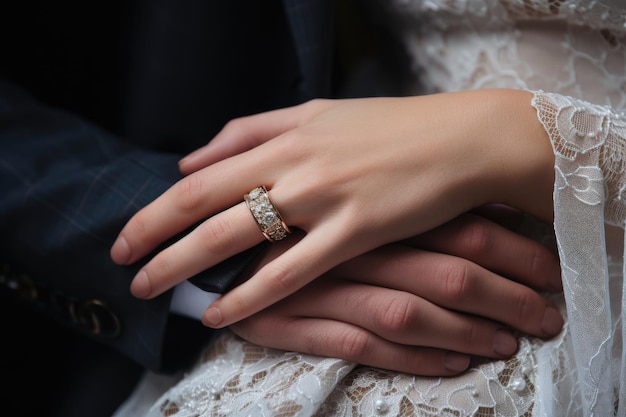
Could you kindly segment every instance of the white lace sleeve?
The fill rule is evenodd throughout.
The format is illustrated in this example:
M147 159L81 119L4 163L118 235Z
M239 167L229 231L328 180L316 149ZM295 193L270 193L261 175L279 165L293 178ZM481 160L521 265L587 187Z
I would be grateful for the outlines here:
M624 315L622 295L624 283L623 272L612 267L620 264L623 256L623 238L604 223L623 229L626 216L625 198L626 170L626 116L612 112L610 108L594 105L577 99L538 91L535 95L532 103L551 140L555 154L555 183L554 194L555 216L554 226L559 250L575 366L563 374L576 394L559 392L548 384L543 394L542 405L568 404L576 409L576 415L602 416L613 415L626 415L626 373L624 367L623 337ZM545 409L545 415L560 415L559 410ZM615 247L620 248L620 252L614 252Z

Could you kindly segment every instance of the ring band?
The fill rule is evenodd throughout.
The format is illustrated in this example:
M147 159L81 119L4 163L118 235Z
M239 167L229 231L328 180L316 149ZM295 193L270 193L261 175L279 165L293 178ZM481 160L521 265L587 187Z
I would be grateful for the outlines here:
M244 200L246 204L257 224L261 232L268 241L273 242L283 239L291 232L283 220L280 214L270 199L267 190L265 186L261 186L254 189L244 196Z

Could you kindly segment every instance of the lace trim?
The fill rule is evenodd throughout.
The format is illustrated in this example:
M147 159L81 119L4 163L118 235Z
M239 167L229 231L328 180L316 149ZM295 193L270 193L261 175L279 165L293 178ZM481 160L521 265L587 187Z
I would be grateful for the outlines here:
M624 127L624 115L618 115L609 108L591 104L575 98L537 91L534 96L532 103L552 143L555 154L555 169L556 177L554 193L555 211L554 229L557 239L563 279L564 296L566 300L569 331L573 341L571 348L573 352L570 375L566 374L568 385L574 385L577 380L579 389L568 396L553 395L552 405L566 404L581 415L590 416L624 415L626 392L623 379L625 353L623 349L622 329L624 278L622 270L623 245L616 261L612 256L623 241L623 229L610 236L610 224L623 228L625 208L622 195L626 178L622 168L625 155L626 131ZM543 414L548 415L559 410L549 409Z
M537 110L539 119L548 134L557 157L566 160L557 167L557 188L570 187L574 190L576 197L583 202L593 205L605 203L605 220L611 224L623 227L626 216L626 118L624 114L616 115L610 108L591 104L571 97L567 97L539 91L534 95L533 104Z

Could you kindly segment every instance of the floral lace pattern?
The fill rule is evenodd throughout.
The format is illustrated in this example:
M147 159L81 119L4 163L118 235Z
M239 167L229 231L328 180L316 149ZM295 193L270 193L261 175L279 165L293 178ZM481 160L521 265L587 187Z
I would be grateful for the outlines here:
M624 415L624 355L622 338L624 321L621 294L625 294L622 268L616 269L610 251L616 251L620 246L609 238L604 239L605 224L612 224L623 228L626 210L622 195L626 182L626 173L623 168L625 154L626 132L624 128L624 115L615 114L610 108L594 105L569 97L538 92L532 102L552 142L556 157L555 170L556 175L554 197L556 210L554 223L560 257L569 324L573 345L575 372L566 376L571 382L578 381L581 387L580 397L555 395L553 403L565 403L581 407L585 415Z
M280 416L313 415L320 406L326 395L353 369L354 365L338 359L324 358L263 348L243 341L230 332L227 332L205 351L197 367L188 375L166 397L156 404L152 414L168 416L172 415L179 416Z
M555 187L558 193L568 188L579 201L592 206L604 204L605 221L619 227L623 226L626 215L626 201L624 194L626 183L626 118L624 114L615 114L611 108L589 104L573 98L540 92L535 97L533 104L538 110L538 115L550 138L557 158Z
M480 363L455 379L418 377L366 367L359 367L349 362L263 348L244 341L230 333L226 333L206 351L199 365L176 386L162 397L151 410L150 416L174 416L181 417L204 416L326 416L378 415L383 416L491 416L495 415L510 416L530 415L535 381L535 359L533 354L537 341L523 339L518 353L511 360Z
M565 1L553 0L394 0L388 11L396 29L414 60L414 69L420 81L412 89L412 93L425 93L499 87L549 91L622 110L626 107L626 68L624 64L626 57L626 2L620 8L608 9L604 2L592 0Z
M511 360L477 363L461 376L450 378L424 378L363 367L339 360L265 349L248 343L227 332L207 350L195 368L159 398L149 412L149 416L402 416L626 416L626 363L622 341L624 324L623 231L626 214L626 118L622 112L626 106L626 5L619 0L380 0L380 6L389 10L389 20L412 56L420 84L409 89L412 94L497 87L517 88L536 92L532 103L552 142L556 157L555 210L554 230L563 269L564 297L555 299L569 321L561 335L549 341L521 338L519 351Z

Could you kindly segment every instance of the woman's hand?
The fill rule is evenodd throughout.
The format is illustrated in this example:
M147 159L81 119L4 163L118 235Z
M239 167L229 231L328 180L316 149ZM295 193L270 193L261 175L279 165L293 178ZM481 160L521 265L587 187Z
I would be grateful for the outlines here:
M292 293L340 263L385 244L423 233L473 208L489 202L501 202L550 220L554 155L530 104L530 93L512 90L486 90L406 98L384 98L331 101L314 101L295 107L253 116L230 123L210 145L180 163L184 173L194 171L137 214L125 225L111 251L112 259L121 265L136 262L166 240L201 221L200 225L183 238L161 251L142 268L130 286L135 297L152 298L178 283L264 240L242 199L243 194L262 184L268 187L272 199L288 225L307 233L301 241L210 306L202 320L210 327L224 327L257 312Z
M230 326L233 331L248 341L273 348L339 358L365 365L420 375L454 375L467 369L471 356L501 359L510 357L517 349L516 332L543 338L553 337L561 330L563 321L553 304L534 290L556 292L561 291L558 258L540 244L517 234L481 216L465 214L444 225L414 239L381 247L343 263L293 294L252 316ZM270 246L268 252L241 279L251 276L264 264L274 259L296 243L302 234L298 232L292 239L287 239Z

